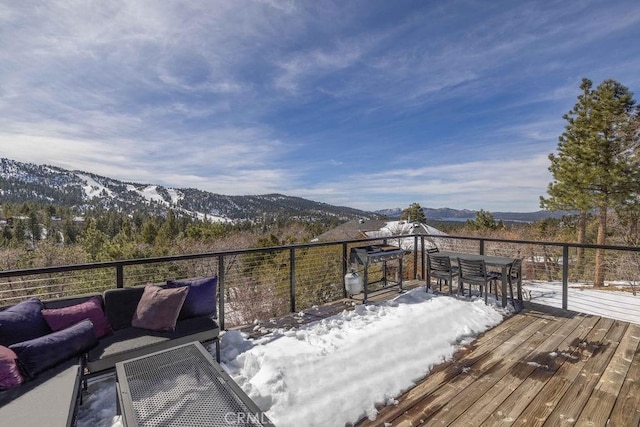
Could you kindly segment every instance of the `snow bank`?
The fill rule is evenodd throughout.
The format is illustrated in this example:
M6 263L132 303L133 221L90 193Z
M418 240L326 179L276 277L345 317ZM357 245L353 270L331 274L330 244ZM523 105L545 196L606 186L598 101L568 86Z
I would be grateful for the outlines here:
M501 322L504 312L486 304L481 300L469 301L429 294L422 287L382 305L358 305L354 311L348 311L298 329L276 331L253 343L249 342L238 332L228 332L224 337L223 363L234 379L256 403L280 427L293 426L342 426L349 422L355 422L364 416L374 419L377 413L376 404L393 403L395 398L429 372L433 366L451 358L462 342L470 339Z

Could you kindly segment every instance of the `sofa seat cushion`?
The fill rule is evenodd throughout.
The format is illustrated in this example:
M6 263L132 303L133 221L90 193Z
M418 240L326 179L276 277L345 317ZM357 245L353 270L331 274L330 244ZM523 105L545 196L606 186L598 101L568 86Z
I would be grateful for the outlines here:
M0 424L13 427L52 426L72 426L77 399L79 395L81 376L81 358L75 358L43 373L33 380L28 381L19 386L8 390L0 391Z
M175 330L170 332L160 332L141 329L133 327L117 330L112 334L101 339L98 345L88 353L87 367L90 372L94 373L114 368L116 363L126 360L194 341L210 341L217 337L220 331L217 321L207 317L200 317L177 321Z

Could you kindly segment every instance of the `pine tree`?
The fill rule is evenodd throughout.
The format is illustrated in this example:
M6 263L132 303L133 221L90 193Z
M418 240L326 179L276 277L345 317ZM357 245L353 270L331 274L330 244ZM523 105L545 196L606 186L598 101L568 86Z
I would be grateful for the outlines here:
M1 237L2 241L2 246L8 245L11 240L13 236L10 227L5 225L2 229Z
M548 186L549 199L541 198L542 207L550 209L575 209L581 211L581 221L585 218L587 212L596 209L598 213L598 227L597 244L602 245L606 244L606 223L608 210L624 203L627 198L636 191L638 168L639 164L626 136L626 130L635 113L633 95L625 86L613 80L606 80L593 91L591 81L585 78L580 87L583 91L573 109L563 117L568 123L559 139L557 155L550 154L551 165L548 169L552 172L554 181ZM604 250L596 250L594 285L601 287L604 283ZM579 232L579 241L584 239L584 234ZM583 230L582 222L578 228Z
M141 229L141 237L144 242L150 245L154 244L155 241L158 234L158 228L153 219L149 218L144 220Z
M14 246L16 246L20 243L25 241L26 226L25 225L22 219L15 219L13 227L14 227L13 231L13 235L12 239L14 243Z
M476 214L475 220L467 220L466 225L475 230L495 230L503 227L505 225L501 222L497 222L491 212L486 211L482 210L477 211Z
M42 229L39 223L35 210L32 210L29 214L29 230L33 242L37 241L41 239Z
M409 207L403 210L400 219L403 220L409 220L415 222L426 223L426 217L422 208L419 203L412 203Z
M622 224L627 228L624 241L631 245L636 245L640 237L640 188L636 188L632 194L625 200L616 207L616 212ZM636 107L636 113L632 118L627 128L623 131L623 135L626 139L628 145L633 152L637 162L640 163L640 107Z
M80 239L79 239L87 255L89 261L100 261L101 252L106 242L108 242L109 238L105 233L98 229L95 220L91 219L85 228Z
M80 231L71 218L69 217L64 219L63 228L63 240L66 245L77 243L76 242L80 233Z

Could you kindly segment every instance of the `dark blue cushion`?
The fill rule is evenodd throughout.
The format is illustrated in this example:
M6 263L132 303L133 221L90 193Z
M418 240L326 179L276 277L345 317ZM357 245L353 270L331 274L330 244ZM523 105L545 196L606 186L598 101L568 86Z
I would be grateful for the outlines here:
M213 276L205 278L182 280L173 280L167 281L167 287L172 288L187 286L190 288L179 315L178 320L203 316L217 317L217 276Z
M18 360L23 372L30 378L34 377L38 374L67 360L74 356L78 356L92 348L98 343L92 322L87 319L74 325L62 330L34 339L14 344L8 347L16 353Z
M0 345L9 346L16 343L33 339L47 334L51 332L41 312L43 308L43 304L38 298L32 297L0 312Z

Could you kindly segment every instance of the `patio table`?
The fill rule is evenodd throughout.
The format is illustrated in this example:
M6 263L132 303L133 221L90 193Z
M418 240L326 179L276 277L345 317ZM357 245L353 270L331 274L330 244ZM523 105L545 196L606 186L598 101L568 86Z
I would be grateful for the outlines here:
M448 256L454 264L458 258L476 261L479 260L483 260L487 266L496 267L500 268L501 271L502 307L507 307L507 289L508 279L507 275L511 266L514 262L514 258L476 254L452 252L448 252L438 252L437 255L444 256ZM521 291L521 279L518 279L517 288L517 294L520 299ZM427 282L428 284L429 277L427 277ZM522 304L521 299L518 303ZM515 309L515 302L513 301Z
M118 399L118 412L123 415L124 426L187 426L191 427L206 426L274 426L266 416L222 368L200 342L193 342L116 364L116 384Z

